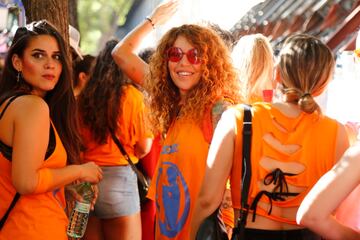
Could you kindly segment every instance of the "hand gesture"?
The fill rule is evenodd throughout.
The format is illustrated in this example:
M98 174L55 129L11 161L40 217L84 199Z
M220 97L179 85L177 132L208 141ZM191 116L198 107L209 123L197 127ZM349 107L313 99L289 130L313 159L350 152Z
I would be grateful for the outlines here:
M167 2L159 5L155 8L150 16L151 19L153 24L156 26L157 25L161 25L168 21L176 12L178 8L179 2L178 0L172 0Z

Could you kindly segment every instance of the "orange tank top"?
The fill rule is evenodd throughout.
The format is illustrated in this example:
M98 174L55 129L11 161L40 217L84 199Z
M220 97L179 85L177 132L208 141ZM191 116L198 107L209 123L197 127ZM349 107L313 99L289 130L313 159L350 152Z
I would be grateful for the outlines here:
M138 141L144 138L149 138L154 137L147 127L145 119L145 106L142 93L133 86L132 85L124 86L119 108L123 114L120 115L118 121L118 129L117 136L134 164L135 164L140 160L135 156L134 147ZM86 149L83 154L83 162L88 162L92 161L101 166L110 166L127 165L128 163L112 139L110 133L108 136L105 144L98 144L94 139L90 130L86 126L82 126L81 133L82 131L82 136Z
M67 240L66 229L68 223L68 219L65 212L66 203L64 193L64 188L59 188L47 193L22 195L10 213L8 218L0 232L0 240L28 239L33 239L46 240L50 239L59 240ZM0 190L1 194L0 203L0 216L3 216L8 208L16 192L11 180L11 161L2 154L0 154ZM66 166L67 157L65 149L56 131L55 127L51 124L53 134L55 138L55 147L52 153L43 163L42 168L61 168Z
M332 167L335 162L335 154L338 123L334 120L316 113L311 114L301 113L298 117L290 118L284 115L270 104L264 103L257 103L252 106L253 115L251 157L252 172L248 203L251 207L251 212L276 221L292 224L296 224L295 219L290 219L279 216L271 212L271 207L268 209L264 209L259 206L263 201L271 206L275 206L283 208L298 207L306 194L321 176L327 172ZM239 209L240 205L241 162L242 158L242 142L243 108L237 105L236 110L235 151L231 176L231 187L232 201L234 208ZM296 173L286 172L287 165L297 164L300 170ZM288 186L296 187L300 192L287 192Z
M190 220L196 199L200 189L204 175L205 167L209 144L204 137L202 129L196 124L183 118L175 120L171 126L164 141L160 155L157 168L149 192L149 197L156 200L156 239L189 239Z

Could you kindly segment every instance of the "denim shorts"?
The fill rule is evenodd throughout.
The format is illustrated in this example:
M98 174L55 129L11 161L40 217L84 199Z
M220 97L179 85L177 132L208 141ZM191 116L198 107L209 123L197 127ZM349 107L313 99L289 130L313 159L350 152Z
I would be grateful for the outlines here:
M138 190L137 183L137 177L135 173L128 164L125 166L121 166L101 167L103 171L103 179L98 183L99 191L99 195L92 214L93 215L101 219L108 219L120 217L125 216L129 216L140 212L140 203Z

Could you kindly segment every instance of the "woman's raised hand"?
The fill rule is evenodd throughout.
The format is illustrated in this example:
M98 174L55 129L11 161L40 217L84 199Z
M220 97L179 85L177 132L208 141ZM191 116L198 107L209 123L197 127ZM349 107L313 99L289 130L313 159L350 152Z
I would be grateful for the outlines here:
M152 23L156 28L157 25L161 25L167 22L176 12L178 8L179 2L179 0L170 0L170 1L163 3L159 5L155 8L150 16Z

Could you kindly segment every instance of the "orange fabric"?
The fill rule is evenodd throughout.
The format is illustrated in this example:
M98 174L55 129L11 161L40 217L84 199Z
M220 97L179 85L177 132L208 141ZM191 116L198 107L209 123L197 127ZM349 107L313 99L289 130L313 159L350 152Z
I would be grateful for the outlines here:
M229 184L229 179L228 182L224 195L221 207L222 215L223 220L225 225L231 228L234 228L234 212L231 199L231 192Z
M156 240L167 239L189 239L190 223L190 219L202 182L204 176L206 160L209 145L204 138L202 130L197 124L183 118L179 118L173 123L168 132L161 151L157 168L148 195L152 199L156 201Z
M66 231L68 220L65 211L65 202L64 189L60 188L52 191L39 194L22 195L11 212L3 228L0 232L0 240L28 239L33 239L46 240L50 239L59 240L67 240ZM3 216L8 208L16 192L11 180L11 162L5 158L1 153L0 155L0 190L1 194L0 203L0 216ZM49 168L61 168L66 166L66 152L55 129L56 147L52 155L43 163L42 170ZM43 174L42 184L47 185L51 178L46 180Z
M299 174L294 176L285 176L287 184L299 187L305 188L305 190L295 197L290 197L285 201L272 201L273 206L284 207L298 207L305 196L310 189L323 174L330 170L335 162L335 154L338 125L336 121L325 116L320 116L316 113L310 114L302 113L296 118L290 118L285 116L270 104L266 103L255 103L253 107L252 143L251 150L252 175L249 196L249 204L251 204L254 198L260 192L259 183L263 182L264 177L270 172L261 165L262 160L265 156L283 163L298 163L304 166L305 170ZM234 157L231 175L232 200L234 208L240 209L240 194L242 147L243 108L237 105L236 124L237 127L235 131L236 136ZM263 137L269 133L283 145L295 145L300 147L295 153L289 154L279 151L265 141ZM262 209L258 204L257 214L276 221L292 224L296 224L295 219L288 219L272 214L268 216L268 209ZM283 127L287 131L282 131L274 125L274 119ZM268 198L263 196L259 202L269 202Z
M141 139L153 136L146 128L145 119L145 108L142 93L131 85L129 85L124 87L120 103L121 113L123 113L119 116L118 123L119 128L118 131L117 136L131 159L133 163L137 163L138 159L134 154L134 148L136 143ZM82 131L82 137L86 146L86 150L83 155L83 161L88 162L92 161L101 166L110 166L127 165L128 163L119 150L117 146L113 141L111 135L109 134L106 144L99 145L92 137L90 130L83 126Z
M38 184L34 192L35 193L43 193L47 191L48 188L49 190L49 183L51 183L53 179L53 177L50 169L48 168L43 168L38 171Z

